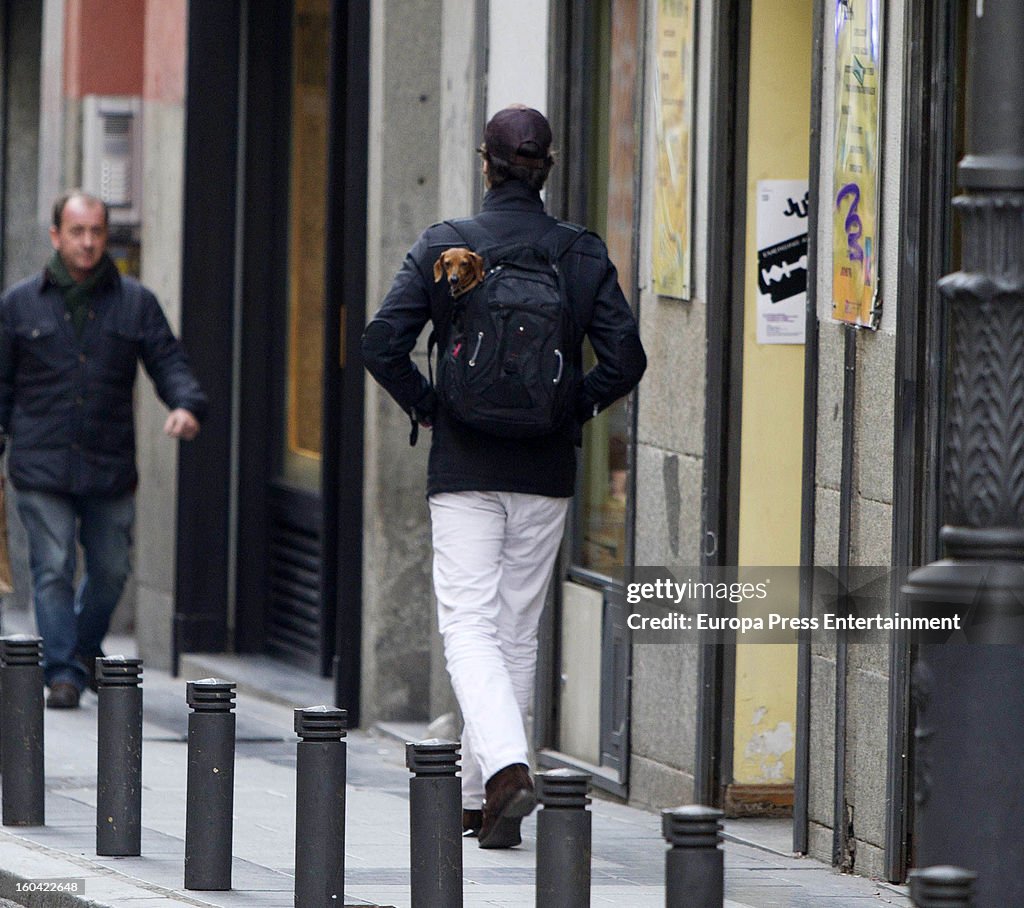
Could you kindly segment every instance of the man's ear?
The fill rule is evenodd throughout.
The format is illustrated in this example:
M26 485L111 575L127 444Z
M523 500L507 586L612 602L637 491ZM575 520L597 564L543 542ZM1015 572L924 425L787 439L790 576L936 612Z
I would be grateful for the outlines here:
M435 282L440 282L443 274L443 267L442 263L444 255L443 253L435 262L433 268L434 278Z

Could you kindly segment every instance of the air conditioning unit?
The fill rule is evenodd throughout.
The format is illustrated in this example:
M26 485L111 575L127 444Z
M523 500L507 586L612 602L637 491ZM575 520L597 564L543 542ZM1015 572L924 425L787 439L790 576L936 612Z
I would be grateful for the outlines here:
M83 100L83 145L82 188L103 200L109 206L111 225L137 225L141 222L142 148L141 98L135 97L88 95Z

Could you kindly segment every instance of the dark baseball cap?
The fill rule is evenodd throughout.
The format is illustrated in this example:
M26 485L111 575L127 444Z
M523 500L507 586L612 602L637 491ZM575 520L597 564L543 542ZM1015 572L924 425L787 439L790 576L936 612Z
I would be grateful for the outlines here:
M552 131L547 119L537 110L521 105L512 105L497 112L486 125L484 133L484 151L513 165L539 169L549 162Z

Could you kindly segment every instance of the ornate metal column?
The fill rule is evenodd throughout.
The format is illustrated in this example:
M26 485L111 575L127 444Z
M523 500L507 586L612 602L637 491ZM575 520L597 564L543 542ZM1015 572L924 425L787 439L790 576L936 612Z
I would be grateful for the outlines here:
M958 168L964 194L953 202L962 223L962 271L943 278L939 285L947 310L950 345L943 471L946 525L940 533L946 557L911 574L905 589L914 615L960 614L965 631L947 641L922 644L913 679L917 715L915 763L916 865L922 867L953 863L978 873L975 908L1024 905L1024 876L1018 867L1024 844L1022 768L1024 764L1024 87L1024 0L968 0L967 153Z

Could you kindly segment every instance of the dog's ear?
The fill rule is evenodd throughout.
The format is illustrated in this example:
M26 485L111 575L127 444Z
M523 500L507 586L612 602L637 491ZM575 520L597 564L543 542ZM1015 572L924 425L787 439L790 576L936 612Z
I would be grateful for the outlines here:
M443 274L443 262L445 253L442 253L435 262L433 268L434 278L435 282L440 282Z
M483 260L478 254L473 254L472 261L474 277L476 282L482 282L484 278L484 273Z

